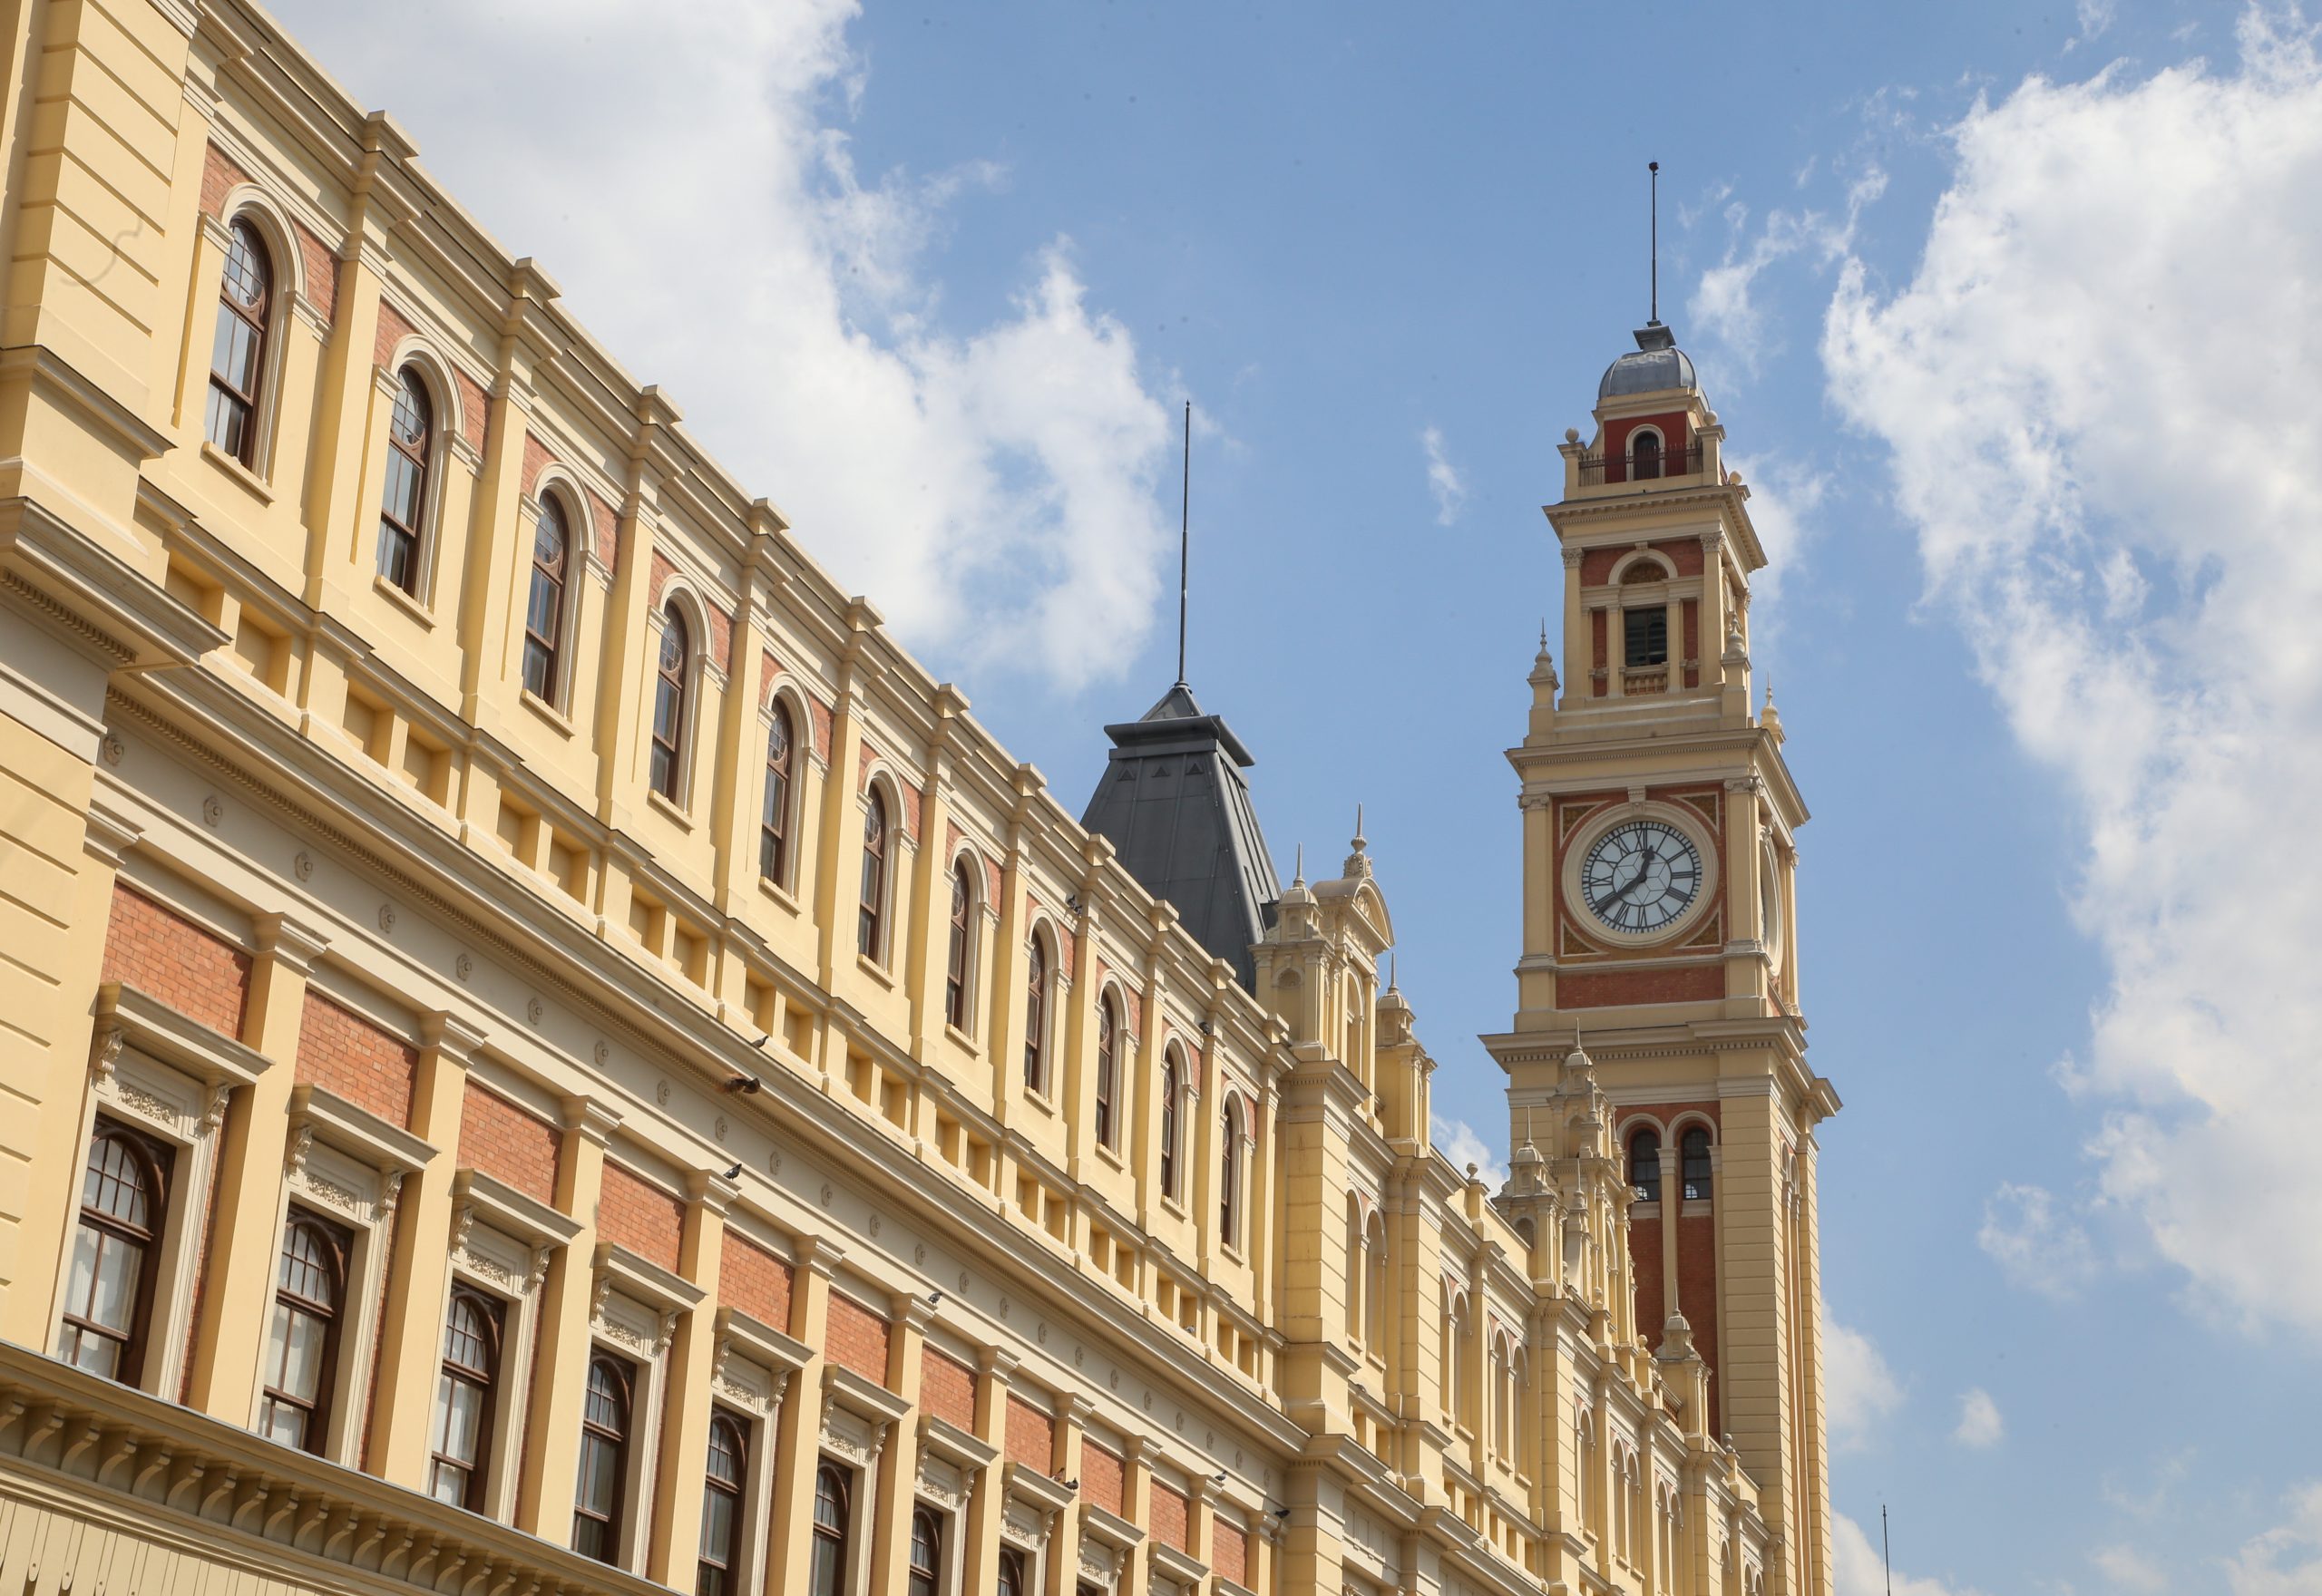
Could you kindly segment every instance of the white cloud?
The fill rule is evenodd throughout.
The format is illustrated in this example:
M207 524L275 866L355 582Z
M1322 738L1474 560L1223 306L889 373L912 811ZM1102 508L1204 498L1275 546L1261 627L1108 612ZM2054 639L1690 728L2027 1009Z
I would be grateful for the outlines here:
M1837 1596L1884 1596L1889 1588L1879 1542L1844 1513L1833 1516L1834 1580ZM1971 1587L1948 1585L1936 1579L1897 1572L1890 1582L1894 1596L1976 1596Z
M1972 1387L1962 1395L1960 1417L1952 1437L1962 1445L1977 1449L1987 1449L1996 1445L2005 1436L2004 1420L1996 1403L1982 1387Z
M1704 271L1687 304L1688 314L1708 336L1724 345L1742 369L1754 375L1765 358L1778 350L1781 341L1754 292L1758 277L1778 262L1803 251L1820 267L1839 260L1851 249L1860 212L1884 193L1888 180L1883 170L1870 166L1849 186L1842 221L1819 210L1770 210L1754 238L1749 237L1750 209L1737 200L1723 211L1730 238L1720 264Z
M2079 32L2063 46L2067 53L2083 44L2092 43L2108 30L2115 19L2117 0L2077 0L2074 15Z
M2149 1555L2126 1545L2115 1545L2098 1549L2090 1558L2114 1591L2157 1592L2168 1588L2171 1582L2169 1574Z
M1438 524L1449 527L1457 519L1466 497L1466 485L1462 475L1446 456L1443 436L1439 427L1430 424L1421 432L1420 438L1426 460L1428 486L1436 506Z
M2040 1186L2003 1182L1986 1201L1976 1241L1984 1251L1996 1261L2013 1284L2060 1300L2069 1300L2096 1275L2098 1260L2083 1226L2060 1209L2054 1195Z
M1849 418L1889 444L1897 503L1916 529L1931 595L1956 618L2016 738L2058 775L2080 844L2071 883L2076 917L2109 964L2087 1050L2067 1084L2103 1116L2093 1146L2101 1200L2125 1210L2198 1288L2188 1299L2244 1319L2322 1329L2322 1200L2309 1176L2322 1118L2315 1079L2322 1003L2309 949L2322 943L2322 907L2307 848L2322 774L2322 414L2311 398L2322 359L2322 71L2303 25L2253 12L2242 19L2239 64L2222 72L2195 62L2134 82L2116 68L2078 85L2034 79L1951 130L1956 168L1912 280L1888 298L1849 261L1826 320L1824 351L1833 397Z
M411 129L431 170L512 253L535 255L566 289L568 308L640 380L664 384L696 433L747 487L784 506L805 546L847 589L869 592L913 648L944 647L987 670L1010 665L1070 686L1122 668L1147 635L1168 540L1162 487L1173 430L1127 329L1090 302L1065 238L1027 238L1013 302L955 326L930 264L953 208L1004 174L977 161L935 174L858 175L842 119L878 86L846 39L857 8L848 0L771 5L710 0L671 27L668 9L598 0L534 0L434 9L419 29L399 12L282 0L290 33Z
M1823 1349L1829 1440L1835 1448L1852 1451L1874 1440L1878 1427L1902 1403L1904 1391L1875 1345L1866 1336L1831 1318L1826 1309L1823 1316L1824 1330Z
M2294 1489L2288 1496L2289 1517L2285 1523L2250 1540L2226 1565L2232 1596L2312 1596L2322 1590L2322 1482L2308 1482Z
M1463 1172L1471 1163L1477 1166L1478 1177L1488 1187L1496 1189L1504 1184L1508 1175L1503 1160L1492 1143L1468 1123L1439 1114L1430 1114L1430 1132L1433 1147Z

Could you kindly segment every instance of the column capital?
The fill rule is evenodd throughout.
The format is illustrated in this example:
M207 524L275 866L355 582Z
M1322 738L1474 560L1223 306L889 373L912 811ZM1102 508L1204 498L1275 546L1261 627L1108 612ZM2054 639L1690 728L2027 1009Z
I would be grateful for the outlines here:
M805 1237L798 1243L799 1265L827 1283L834 1278L838 1266L847 1254L843 1247L824 1237Z
M315 962L330 945L329 934L281 910L252 916L253 932L259 952L277 960L302 977L309 974Z
M980 1352L978 1359L980 1373L1004 1387L1010 1385L1021 1367L1021 1358L1017 1355L1001 1348L986 1348Z
M464 1067L487 1036L483 1029L463 1017L447 1009L424 1012L420 1017L420 1037L424 1048L434 1052L440 1057Z
M619 1108L599 1100L575 1095L563 1099L563 1128L570 1133L576 1133L600 1148L608 1145L623 1115Z

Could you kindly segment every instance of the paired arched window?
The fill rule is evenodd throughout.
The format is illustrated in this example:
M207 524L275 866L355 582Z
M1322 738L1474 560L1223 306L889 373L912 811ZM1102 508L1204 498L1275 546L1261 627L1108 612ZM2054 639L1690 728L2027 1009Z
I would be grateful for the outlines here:
M843 1596L846 1580L850 1516L850 1484L844 1474L834 1464L821 1464L816 1474L810 1579L810 1596Z
M1109 1149L1115 1145L1117 1086L1119 1023L1115 999L1108 991L1099 1001L1094 1095L1095 1133L1098 1144Z
M388 452L383 492L376 558L378 574L404 593L416 595L420 578L422 540L424 534L434 429L432 401L424 381L415 367L406 366L399 374L390 418Z
M1649 1128L1640 1130L1632 1136L1628 1144L1628 1182L1640 1194L1640 1201L1657 1202L1661 1195L1661 1138L1657 1131Z
M265 1436L301 1449L319 1454L327 1440L331 1390L345 1308L344 1297L351 1238L346 1230L294 1207L284 1232L264 1373L259 1429Z
M705 1478L698 1560L696 1596L733 1596L738 1587L743 1513L742 1500L747 1468L747 1438L743 1424L728 1413L713 1413Z
M167 1207L167 1180L171 1160L161 1144L101 1116L95 1123L85 1167L82 1202L57 1351L59 1358L102 1377L133 1383L140 1377L151 1318L159 1253L158 1241Z
M1164 1197L1175 1200L1179 1194L1181 1099L1185 1080L1183 1058L1173 1045L1165 1054L1161 1071L1158 1163L1160 1184Z
M1631 435L1632 479L1641 481L1659 478L1662 474L1662 441L1658 433L1649 430L1640 430Z
M254 466L273 298L273 272L268 252L252 223L240 219L229 229L229 247L222 271L205 423L207 438L213 445L246 466Z
M941 1587L941 1533L940 1523L933 1511L920 1506L912 1513L907 1585L908 1596L938 1596Z
M462 1286L452 1292L441 1367L428 1489L435 1500L477 1512L484 1506L484 1470L490 1451L492 1410L499 1365L502 1319L501 1303Z
M653 790L673 802L681 797L682 759L691 649L689 629L681 608L673 601L664 611L654 699L649 778Z
M621 1360L599 1352L589 1364L571 1545L575 1552L608 1563L619 1563L621 1552L621 1524L630 1432L633 1382L631 1371Z
M788 826L795 765L794 728L787 705L778 701L774 706L766 745L761 828L761 874L766 880L780 884L787 880L789 831Z
M1224 1145L1220 1160L1220 1239L1225 1246L1238 1248L1240 1232L1242 1149L1244 1120L1241 1102L1236 1096L1228 1101L1223 1115Z
M522 667L524 687L545 703L558 703L559 667L570 569L571 529L560 501L552 495L542 499L535 528L532 569L527 602Z
M969 861L963 860L956 863L952 873L951 913L946 972L945 1013L948 1025L964 1033L970 1024L969 979L974 894Z
M857 948L861 955L877 961L881 953L889 849L888 817L883 793L874 786L865 803Z
M1684 1199L1688 1201L1705 1201L1712 1197L1712 1176L1710 1134L1705 1127L1697 1124L1685 1129L1680 1139L1681 1176Z
M1049 972L1046 944L1037 931L1030 939L1028 956L1024 1046L1024 1084L1030 1092L1046 1095L1046 1045L1049 1010Z

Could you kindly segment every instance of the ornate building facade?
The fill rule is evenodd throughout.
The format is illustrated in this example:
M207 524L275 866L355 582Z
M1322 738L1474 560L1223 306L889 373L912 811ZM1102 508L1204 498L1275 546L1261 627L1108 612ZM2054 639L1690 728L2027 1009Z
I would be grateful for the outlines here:
M1804 1063L1790 890L1801 805L1749 682L1748 581L1764 560L1693 371L1657 325L1605 375L1592 439L1565 447L1563 671L1543 642L1518 774L1524 938L1513 1027L1484 1041L1509 1078L1511 1173L1496 1192L1429 1145L1430 1056L1380 961L1393 939L1385 889L1360 837L1333 880L1277 881L1232 731L1180 685L1113 737L1107 774L1078 820L806 555L781 513L702 454L667 394L637 384L430 178L392 118L363 112L262 11L236 0L31 0L9 13L0 442L0 1580L14 1592L805 1592L842 1596L1610 1592L1820 1596L1831 1589L1815 1237L1815 1128L1838 1102Z

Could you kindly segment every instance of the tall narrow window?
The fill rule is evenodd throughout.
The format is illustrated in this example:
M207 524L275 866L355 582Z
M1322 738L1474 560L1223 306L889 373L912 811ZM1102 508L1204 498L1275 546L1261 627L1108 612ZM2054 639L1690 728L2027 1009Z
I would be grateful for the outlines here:
M819 1467L816 1475L810 1577L810 1596L844 1596L847 1571L850 1489L846 1477L836 1465L825 1463Z
M590 1358L585 1398L571 1546L573 1552L603 1562L617 1563L621 1554L620 1522L625 1487L633 1383L629 1368L620 1360L600 1353Z
M259 1429L261 1434L289 1445L319 1454L327 1440L329 1397L343 1318L346 1264L351 1241L348 1231L294 1207L284 1232L269 1338L266 1352Z
M1238 1246L1239 1235L1241 1146L1243 1120L1239 1100L1229 1103L1223 1118L1224 1146L1220 1161L1220 1227L1222 1242L1230 1247Z
M742 1495L746 1472L746 1436L740 1422L723 1412L713 1414L704 1488L698 1565L697 1596L732 1596L738 1587L742 1517Z
M1668 657L1668 613L1665 606L1647 608L1631 608L1624 610L1622 617L1624 643L1624 664L1631 668L1640 668L1667 664Z
M1383 1217L1374 1213L1370 1220L1366 1234L1366 1280L1364 1296L1367 1322L1364 1339L1372 1357L1384 1358L1388 1336L1388 1280L1387 1235Z
M1095 1133L1098 1144L1107 1148L1114 1146L1116 1081L1118 1024L1113 998L1108 994L1099 1003L1094 1097Z
M996 1596L1027 1596L1025 1561L1022 1552L1011 1548L1003 1548L1000 1553Z
M1641 1202L1657 1202L1661 1194L1660 1136L1657 1132L1648 1129L1639 1131L1629 1142L1628 1178L1630 1185L1639 1192Z
M964 1031L969 1025L968 983L973 895L967 861L961 861L953 870L946 982L945 1018L951 1027Z
M536 524L526 617L526 631L523 654L524 687L544 702L558 702L558 666L567 588L570 535L565 517L557 498L544 497Z
M432 403L418 372L406 366L400 375L390 420L390 441L383 495L377 551L377 572L406 594L416 594L420 571L420 543L424 531L433 436Z
M886 808L882 792L874 787L865 806L858 930L858 953L877 961L881 951L888 845Z
M941 1581L941 1535L940 1523L934 1513L923 1507L915 1509L912 1515L907 1588L908 1596L938 1596Z
M1037 933L1031 940L1028 957L1024 1056L1025 1087L1036 1093L1046 1094L1045 1066L1049 978L1046 947Z
M1688 1201L1707 1200L1711 1197L1712 1178L1710 1137L1706 1128L1697 1124L1685 1130L1681 1138L1681 1173L1684 1199Z
M1661 440L1657 434L1648 431L1642 431L1633 434L1632 446L1633 475L1636 481L1660 478L1662 472Z
M489 1453L491 1408L498 1366L502 1314L501 1303L460 1287L452 1292L441 1373L429 1482L430 1494L439 1501L479 1512L483 1506L484 1465Z
M1183 1085L1183 1071L1180 1057L1174 1049L1165 1054L1161 1076L1160 1130L1158 1155L1160 1183L1164 1196L1173 1199L1178 1197L1179 1137L1179 1101Z
M665 609L655 693L650 772L652 789L674 802L681 793L682 752L690 644L689 632L681 610L674 602Z
M253 465L272 295L272 274L268 254L251 222L238 219L230 228L228 251L222 273L206 417L206 434L210 443L245 465Z
M761 876L779 885L787 880L788 849L788 822L794 766L793 725L787 706L776 701L769 727L762 804L761 845Z
M102 1377L134 1383L140 1377L151 1313L159 1251L157 1241L166 1211L170 1154L161 1145L102 1115L96 1120L85 1167L83 1196L57 1350L59 1358Z

